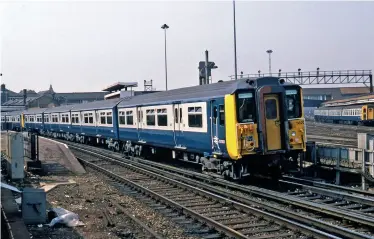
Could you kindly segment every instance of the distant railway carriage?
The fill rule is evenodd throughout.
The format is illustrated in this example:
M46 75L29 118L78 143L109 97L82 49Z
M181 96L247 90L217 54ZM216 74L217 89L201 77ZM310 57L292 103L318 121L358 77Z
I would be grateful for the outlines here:
M33 108L35 109L30 109L22 112L22 116L24 121L24 128L28 130L29 131L39 132L43 130L44 130L43 117L43 112L47 109L37 108Z
M154 156L171 156L176 159L187 160L202 164L204 170L211 170L236 180L251 173L260 173L279 172L280 166L285 158L292 157L296 159L299 153L305 150L305 130L301 88L297 85L289 84L275 77L253 79L246 79L178 89L136 96L126 99L100 101L69 106L57 107L34 113L24 112L22 116L28 119L39 117L42 121L43 128L38 124L30 124L27 120L21 125L28 130L35 130L44 135L59 137L78 142L84 143L107 144L109 148L134 155L147 157Z
M340 124L361 125L374 125L374 105L368 104L351 104L353 105L339 106L327 106L318 108L314 110L314 117L317 122L334 123Z
M20 118L21 112L17 111L12 111L14 112L5 112L5 113L1 115L1 124L2 130L20 130L21 128Z
M115 149L119 150L118 131L118 123L117 110L116 106L120 101L120 99L111 99L113 100L97 101L84 104L74 105L71 109L71 132L75 134L76 140L79 142L84 143L88 141L93 142L100 143L100 141L107 144Z

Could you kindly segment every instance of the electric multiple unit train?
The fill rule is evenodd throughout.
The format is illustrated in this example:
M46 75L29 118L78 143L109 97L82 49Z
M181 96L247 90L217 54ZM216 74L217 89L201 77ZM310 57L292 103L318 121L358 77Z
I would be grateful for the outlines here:
M197 86L141 95L123 99L106 100L44 109L40 108L8 113L1 118L3 129L24 130L36 132L42 135L88 144L106 144L108 148L131 155L143 157L165 156L201 164L204 170L216 173L232 179L237 179L256 173L278 175L282 170L282 162L292 158L296 160L299 154L306 149L305 125L301 86L284 82L285 81L274 76L254 79L244 79Z

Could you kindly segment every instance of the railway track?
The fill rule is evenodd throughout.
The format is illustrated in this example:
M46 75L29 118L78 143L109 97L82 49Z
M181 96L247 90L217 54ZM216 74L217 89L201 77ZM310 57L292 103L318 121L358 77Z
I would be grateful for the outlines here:
M317 187L329 189L343 192L361 196L366 196L370 197L374 200L374 192L372 191L366 191L359 189L348 187L336 185L334 184L317 181L292 177L288 176L283 176L283 179L288 180L292 182L296 182L300 183L304 185L316 186Z
M330 145L334 145L338 146L345 147L357 148L357 138L336 136L330 136L316 135L308 134L307 137L308 140L314 141L318 144Z
M295 196L283 194L278 192L240 185L205 175L176 168L142 159L130 160L124 159L118 154L107 151L104 155L103 152L107 150L102 150L92 147L83 146L75 144L70 144L71 150L77 150L81 155L89 155L101 158L100 162L115 162L120 165L131 165L143 170L148 170L169 180L174 180L193 187L197 187L218 197L222 200L233 200L229 203L237 202L245 206L250 205L287 220L293 221L307 227L313 227L317 230L344 238L371 238L372 232L370 228L374 228L374 218L370 216L355 212L330 206L325 204L313 202ZM284 225L284 222L274 224L273 228L278 228L278 225ZM337 223L335 219L339 219L341 222ZM228 230L226 229L221 229L220 232ZM294 228L288 225L287 228ZM276 234L283 234L277 231ZM294 235L295 231L289 234ZM330 216L330 220L325 218ZM292 204L292 208L288 207ZM169 190L165 188L166 192ZM314 233L313 231L307 233ZM195 197L194 195L191 200Z
M156 205L162 208L162 204L170 206L174 209L175 216L185 216L181 219L186 221L186 216L191 217L214 228L214 230L207 230L202 237L207 238L221 238L223 234L227 236L238 238L247 238L252 237L261 238L296 238L303 237L307 238L310 234L320 237L329 237L333 236L299 224L266 212L231 200L212 193L189 185L154 173L140 168L130 164L124 164L119 165L108 160L104 160L97 157L86 156L82 155L78 159L85 165L96 170L105 175L122 183L124 183L137 190L162 203ZM308 232L304 236L301 232Z
M324 136L331 137L343 140L344 142L344 139L352 140L356 140L355 142L355 146L357 146L357 133L369 133L374 134L374 127L361 126L347 125L332 124L326 123L322 123L311 121L307 121L306 123L306 127L307 137L310 137L311 135L320 136Z
M285 177L285 180L279 180L280 183L286 184L290 187L295 188L291 191L287 192L287 194L312 202L322 203L326 205L329 205L334 208L339 209L345 210L370 217L368 218L374 217L374 193L355 189L355 190L343 187L335 187L332 185L321 183L315 183L315 186L309 185L307 184L307 180L295 179Z

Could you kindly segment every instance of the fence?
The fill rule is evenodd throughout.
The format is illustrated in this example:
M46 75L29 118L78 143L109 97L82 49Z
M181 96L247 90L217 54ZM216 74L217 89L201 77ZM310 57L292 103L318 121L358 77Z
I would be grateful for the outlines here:
M313 142L308 142L307 147L307 154L305 160L311 162L316 165L333 168L336 172L336 183L340 184L340 172L345 172L361 174L362 188L366 188L366 180L374 183L374 135L363 133L358 133L358 147L356 148L342 147L319 144L317 145Z

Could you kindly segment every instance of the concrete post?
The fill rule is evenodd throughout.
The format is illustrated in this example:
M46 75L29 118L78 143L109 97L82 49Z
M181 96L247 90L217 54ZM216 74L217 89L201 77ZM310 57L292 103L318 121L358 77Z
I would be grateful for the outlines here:
M305 155L305 152L301 152L303 153L300 153L300 167L299 165L300 169L300 174L303 175L303 163Z
M362 166L362 173L361 177L362 183L362 190L366 190L366 185L365 178L364 174L365 176L365 149L362 149L362 154L361 152L362 158L361 156Z
M340 169L341 153L341 149L338 149L337 157L336 162L336 178L335 183L336 185L340 185Z
M371 151L371 153L369 153L369 161L370 165L369 166L369 170L368 170L371 176L373 177L374 175L374 155ZM372 139L370 140L369 141L369 150L374 150L374 140Z

